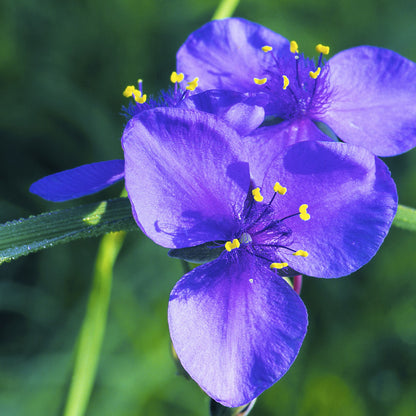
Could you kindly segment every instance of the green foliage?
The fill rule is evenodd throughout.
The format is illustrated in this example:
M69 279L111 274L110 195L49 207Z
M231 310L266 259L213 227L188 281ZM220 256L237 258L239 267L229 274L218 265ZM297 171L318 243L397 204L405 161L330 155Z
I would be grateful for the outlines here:
M137 226L132 216L130 203L128 198L115 199L46 213L24 219L16 220L0 225L0 266L3 262L14 260L22 256L50 247L82 238L94 237L111 232L136 230Z

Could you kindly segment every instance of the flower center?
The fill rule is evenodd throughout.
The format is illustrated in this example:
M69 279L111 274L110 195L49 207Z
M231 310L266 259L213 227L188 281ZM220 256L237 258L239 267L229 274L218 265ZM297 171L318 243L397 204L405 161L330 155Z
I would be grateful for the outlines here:
M184 81L184 73L171 72L170 80L175 86L165 91L161 91L159 96L155 98L153 97L147 99L147 94L143 94L143 81L139 78L137 86L130 85L125 88L123 95L128 98L133 98L133 102L123 108L124 113L128 119L143 111L157 107L176 107L185 99L189 96L190 92L195 90L198 85L199 78L195 78L191 81L187 83L186 87L183 88L180 84Z
M319 53L318 64L316 65L313 59L308 58L299 53L299 48L297 42L293 41L290 44L290 53L284 54L281 58L275 54L272 47L268 45L262 47L263 53L270 55L270 61L264 65L264 74L258 74L261 78L254 77L253 82L259 87L259 91L267 93L272 97L269 110L267 115L272 115L285 119L289 119L301 116L307 114L313 114L320 111L325 101L323 96L325 84L326 71L324 71L323 55L329 54L329 47L318 43L315 50Z
M227 252L239 249L243 249L247 250L252 254L270 263L270 268L279 270L286 269L281 272L286 275L290 271L286 268L290 267L290 258L289 254L305 258L309 255L307 251L302 249L294 249L291 247L292 243L291 238L292 231L283 223L290 218L298 216L300 220L307 221L312 217L308 214L308 204L300 204L298 212L276 220L275 210L272 206L276 198L283 197L287 192L287 188L283 187L280 183L276 182L273 188L274 194L268 203L263 203L264 198L259 187L252 189L251 194L247 202L242 221L240 232L234 239L225 243L224 246Z

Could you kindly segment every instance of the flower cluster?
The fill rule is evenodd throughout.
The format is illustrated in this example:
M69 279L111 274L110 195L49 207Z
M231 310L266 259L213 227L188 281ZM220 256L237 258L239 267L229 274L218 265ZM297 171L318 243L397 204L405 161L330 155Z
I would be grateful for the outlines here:
M191 34L177 54L177 68L187 76L197 74L200 79L198 90L221 88L265 96L266 114L285 120L280 127L302 137L323 137L312 122L322 122L329 126L342 141L363 146L379 156L393 156L404 152L416 146L416 64L390 50L368 46L361 46L340 52L325 63L323 57L329 53L329 47L319 44L316 49L320 56L317 63L300 53L298 45L262 26L237 17L211 22Z
M192 34L177 53L177 71L170 77L174 87L154 98L143 93L142 82L126 88L124 94L134 100L124 111L128 119L121 141L125 159L90 164L43 178L32 185L31 192L53 201L72 199L98 191L124 178L134 217L141 230L157 244L170 249L170 255L186 259L204 257L205 262L182 277L171 291L168 310L169 329L174 348L184 368L206 393L223 405L233 407L248 403L286 374L298 354L307 330L307 311L301 299L283 277L299 274L322 278L336 278L355 272L373 257L387 235L397 209L397 191L387 167L377 156L399 154L416 145L416 65L391 51L365 46L342 52L325 62L330 47L318 45L318 62L302 56L298 45L259 25L242 19L226 19L209 23ZM317 126L325 123L324 131Z

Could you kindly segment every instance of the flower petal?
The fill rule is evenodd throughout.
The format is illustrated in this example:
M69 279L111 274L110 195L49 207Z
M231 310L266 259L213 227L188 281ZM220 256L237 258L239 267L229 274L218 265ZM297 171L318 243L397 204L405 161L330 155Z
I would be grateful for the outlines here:
M274 273L260 260L241 250L232 261L230 255L225 255L217 260L200 266L184 276L176 285L171 293L168 312L168 319L171 336L175 350L184 368L208 395L225 406L234 407L248 403L276 382L287 372L297 355L306 333L307 325L307 313L304 304L295 292L281 277Z
M146 111L131 119L124 132L122 140L126 164L126 187L133 209L133 213L138 224L147 235L158 244L170 248L179 248L193 246L210 241L227 239L235 232L237 224L237 215L242 209L249 187L249 180L248 164L240 161L235 155L233 148L241 140L240 136L223 121L213 115L197 111L177 108L160 108Z
M321 119L330 126L343 141L365 147L379 156L393 156L407 151L416 146L416 64L390 50L367 46L362 46L343 51L329 60L328 64L330 68L329 74L330 96L327 108Z
M124 160L111 160L84 165L68 170L47 176L33 183L29 190L33 193L47 200L55 202L60 202L69 200L92 194L110 186L124 177Z
M179 50L177 54L177 64L178 72L183 72L188 78L199 77L199 91L220 88L243 92L258 91L258 86L254 83L253 78L264 78L267 67L273 64L273 58L270 53L263 52L261 48L266 45L271 46L278 57L289 53L289 43L285 38L258 24L239 18L229 18L209 22L191 34Z
M217 115L224 120L242 136L247 135L259 126L264 121L264 109L259 105L257 105L253 98L247 96L241 93L231 91L219 90L210 90L205 92L191 96L181 102L181 107L203 111Z
M366 264L376 253L388 232L397 208L397 194L394 182L386 165L378 158L363 148L342 143L320 142L309 141L295 144L271 166L266 175L262 190L265 200L272 197L274 183L278 182L287 189L286 195L277 195L273 203L277 220L298 213L301 205L307 204L310 220L303 221L298 215L284 220L284 225L292 229L292 249L306 251L309 255L305 257L292 255L288 250L280 250L289 266L301 273L317 277L333 278L349 274Z
M243 138L244 144L240 150L244 153L243 158L249 161L250 169L250 174L255 184L260 185L262 184L265 174L268 169L270 164L285 151L291 145L298 142L310 140L332 141L329 137L322 132L312 121L306 118L289 121L285 121L275 125L267 126L258 128L248 136Z

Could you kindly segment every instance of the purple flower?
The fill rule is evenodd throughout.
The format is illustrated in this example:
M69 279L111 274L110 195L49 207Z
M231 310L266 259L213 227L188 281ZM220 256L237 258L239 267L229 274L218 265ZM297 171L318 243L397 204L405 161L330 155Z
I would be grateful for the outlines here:
M198 91L218 88L266 96L265 114L286 120L280 128L295 131L298 137L303 140L323 136L313 122L322 122L329 126L342 141L362 146L380 156L393 156L413 148L416 144L416 64L390 50L369 46L362 46L342 51L324 63L323 54L329 53L329 47L318 45L319 58L317 63L299 53L297 44L262 26L239 18L211 21L190 35L177 54L177 68L188 76L199 76Z
M247 163L240 135L217 116L194 110L171 108L145 111L130 120L123 134L122 143L125 155L125 180L135 219L143 232L155 242L176 252L208 249L220 256L184 275L173 288L169 301L168 320L173 345L184 368L209 396L226 406L235 407L249 402L280 379L288 370L298 354L307 329L307 312L301 299L282 277L296 272L316 277L333 278L349 274L368 262L376 252L387 234L397 207L396 189L385 164L364 148L333 142L305 141L286 148L282 147L267 159L267 168L255 166L263 163L260 156ZM250 174L251 169L264 172L263 179L254 182Z
M246 136L256 129L264 121L264 109L260 104L261 100L252 98L242 93L230 91L213 90L189 96L189 92L195 88L196 80L190 81L184 89L179 85L184 79L183 74L172 73L171 79L175 86L167 91L161 91L157 99L150 96L147 100L147 95L142 93L142 81L139 80L139 89L129 85L124 91L124 95L133 99L129 105L123 109L127 119L154 108L163 107L173 107L193 109L215 114L220 117L238 132L241 136ZM49 201L60 202L85 196L99 191L110 186L124 178L124 160L111 160L110 161L100 162L84 165L44 177L32 184L29 191Z

